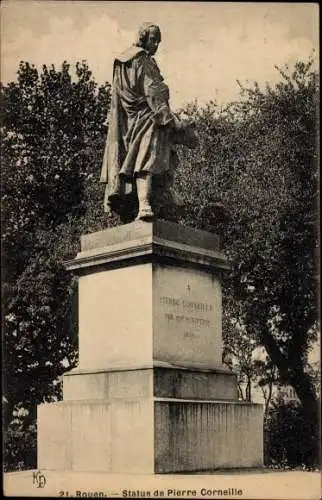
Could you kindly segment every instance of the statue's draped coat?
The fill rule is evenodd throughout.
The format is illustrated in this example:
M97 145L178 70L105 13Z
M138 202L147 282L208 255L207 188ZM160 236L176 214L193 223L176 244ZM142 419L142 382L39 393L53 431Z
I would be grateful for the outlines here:
M109 195L117 189L119 175L123 176L127 183L132 183L136 173L163 174L169 170L172 146L171 135L174 118L169 107L169 90L162 77L155 61L145 50L134 45L114 61L112 91L108 133L101 172L100 181L108 184Z

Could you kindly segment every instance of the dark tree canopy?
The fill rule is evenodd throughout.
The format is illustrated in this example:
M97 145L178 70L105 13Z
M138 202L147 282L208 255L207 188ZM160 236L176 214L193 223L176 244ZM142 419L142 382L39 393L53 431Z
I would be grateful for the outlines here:
M306 63L298 62L293 70L280 70L281 80L275 87L267 87L263 90L256 84L251 89L241 87L241 99L221 110L213 103L201 110L194 106L185 111L194 116L199 126L201 142L199 150L187 156L182 150L182 162L177 176L178 188L185 198L187 209L183 221L203 228L220 231L225 251L232 261L233 267L224 284L225 302L224 311L246 328L250 338L257 338L257 343L265 347L270 359L278 369L280 381L293 386L312 425L317 425L318 420L316 395L307 370L307 354L310 343L314 340L318 322L317 299L317 249L318 245L317 206L318 197L317 138L318 76L312 69L313 60ZM227 208L225 212L214 209L218 200ZM234 343L234 333L227 340Z
M76 255L80 234L90 225L91 202L88 198L94 184L98 195L97 170L106 132L104 123L110 99L110 85L98 87L85 63L77 63L75 81L71 77L69 65L65 61L60 70L44 66L41 72L27 63L20 64L16 81L1 87L2 113L1 139L2 145L2 212L3 292L4 360L6 368L4 390L5 428L9 429L9 446L14 447L13 428L18 442L20 433L34 423L36 406L39 402L60 398L59 376L77 362L77 325L73 310L74 282L64 268L63 261ZM100 218L96 217L96 224L100 225Z

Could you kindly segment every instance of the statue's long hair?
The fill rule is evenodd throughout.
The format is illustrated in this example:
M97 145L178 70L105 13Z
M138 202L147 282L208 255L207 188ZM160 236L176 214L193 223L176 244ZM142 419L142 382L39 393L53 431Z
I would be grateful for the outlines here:
M147 22L142 24L139 30L137 39L135 43L136 46L140 47L145 48L149 36L149 32L151 28L155 28L159 33L160 39L161 42L161 32L159 26L155 24L150 22Z

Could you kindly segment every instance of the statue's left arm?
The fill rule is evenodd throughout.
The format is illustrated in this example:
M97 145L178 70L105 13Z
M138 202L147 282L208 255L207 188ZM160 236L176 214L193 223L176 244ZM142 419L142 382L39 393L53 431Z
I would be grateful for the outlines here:
M169 104L169 88L164 82L157 65L155 61L146 55L142 55L139 62L141 75L142 90L149 106L153 113L153 119L158 125L163 126L167 125L172 127L172 138L174 143L184 144L190 148L196 147L198 140L193 128L193 124L180 120L171 110Z
M170 108L169 103L169 88L164 82L156 62L145 54L140 60L141 68L141 74L142 90L149 106L153 113L153 118L159 125L164 126L172 123L175 127L175 117Z

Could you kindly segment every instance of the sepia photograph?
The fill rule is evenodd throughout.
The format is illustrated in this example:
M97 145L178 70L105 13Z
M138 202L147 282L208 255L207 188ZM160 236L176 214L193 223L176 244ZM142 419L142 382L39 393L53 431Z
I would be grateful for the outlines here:
M1 195L3 496L7 497L116 498L179 498L279 500L317 500L321 499L320 354L319 30L319 4L302 2L250 2L59 0L2 0L0 7L1 35Z

